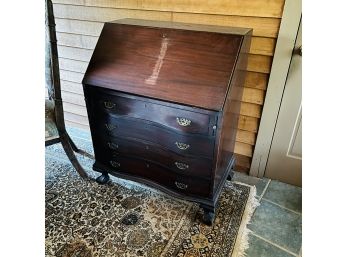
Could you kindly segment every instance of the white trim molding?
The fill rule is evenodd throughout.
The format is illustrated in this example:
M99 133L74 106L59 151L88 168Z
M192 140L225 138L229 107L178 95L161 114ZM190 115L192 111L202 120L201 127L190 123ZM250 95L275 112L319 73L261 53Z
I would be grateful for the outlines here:
M263 109L256 143L254 151L249 175L253 176L262 177L264 176L275 127L284 89L295 43L298 30L301 19L302 9L302 0L286 0L284 7L283 14L276 46L274 56Z

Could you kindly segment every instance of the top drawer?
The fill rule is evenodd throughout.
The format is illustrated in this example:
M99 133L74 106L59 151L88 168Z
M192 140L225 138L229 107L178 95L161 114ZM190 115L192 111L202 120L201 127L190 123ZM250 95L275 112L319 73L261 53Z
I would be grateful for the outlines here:
M102 89L94 90L92 99L95 108L102 109L108 112L122 116L127 116L151 121L181 132L206 135L212 135L214 132L216 121L216 117L213 112L205 111L203 110L204 113L196 112L182 109L162 104L156 100L152 101L145 98L128 96L126 97L122 94L118 94L113 91Z

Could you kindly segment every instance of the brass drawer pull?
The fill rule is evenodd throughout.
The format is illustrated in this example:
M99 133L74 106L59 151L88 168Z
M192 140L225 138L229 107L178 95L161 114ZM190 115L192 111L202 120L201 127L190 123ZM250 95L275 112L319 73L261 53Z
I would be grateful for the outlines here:
M109 101L105 101L104 104L105 108L110 109L114 108L115 106L115 104Z
M107 143L110 149L114 150L118 149L119 145L118 147L118 144L114 144L114 143L109 142Z
M186 184L175 181L175 186L176 184L177 188L185 190L186 188L187 190L188 185Z
M181 170L185 170L189 168L189 165L188 165L184 163L179 162L175 162L176 167Z
M106 128L110 131L114 130L114 129L118 127L116 125L106 124L105 123Z
M179 125L182 126L187 127L185 126L190 126L191 122L191 120L185 118L181 118L177 117L176 120Z
M191 145L179 142L175 142L176 146L180 149L183 150L187 150L190 146Z
M118 168L122 165L118 162L112 161L110 161L110 163L113 167Z

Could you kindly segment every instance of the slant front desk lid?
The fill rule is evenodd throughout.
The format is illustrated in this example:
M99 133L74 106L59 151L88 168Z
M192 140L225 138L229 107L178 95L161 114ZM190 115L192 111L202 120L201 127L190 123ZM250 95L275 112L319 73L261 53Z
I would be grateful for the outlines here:
M159 22L130 19L124 19L105 24L102 31L83 80L84 84L108 88L120 91L202 108L216 110L221 110L223 106L232 73L245 35L249 34L251 29L208 26L169 22Z

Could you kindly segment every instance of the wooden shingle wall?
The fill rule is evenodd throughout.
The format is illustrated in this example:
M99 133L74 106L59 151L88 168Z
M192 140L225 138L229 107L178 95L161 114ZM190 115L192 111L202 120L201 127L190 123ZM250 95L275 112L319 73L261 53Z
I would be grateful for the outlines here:
M221 0L210 1L196 0L68 0L53 0L56 25L61 76L62 94L64 103L65 117L67 124L84 128L88 128L88 122L81 82L94 48L96 44L104 22L125 18L134 18L203 24L253 28L253 34L247 74L240 117L235 150L238 155L237 170L245 171L249 169L255 143L270 70L285 0Z

